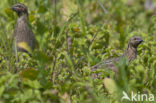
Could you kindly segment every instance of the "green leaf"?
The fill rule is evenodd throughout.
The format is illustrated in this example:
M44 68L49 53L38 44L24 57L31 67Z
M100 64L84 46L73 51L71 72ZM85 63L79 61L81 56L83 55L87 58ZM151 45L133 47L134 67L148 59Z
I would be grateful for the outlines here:
M11 9L7 8L5 8L5 14L9 17L13 19L14 19L13 11Z
M22 70L20 74L22 78L27 79L33 80L37 79L39 72L38 70L31 68L29 69Z
M47 12L47 10L46 6L42 5L41 4L38 10L38 13L43 13Z
M0 98L2 96L4 91L5 91L5 86L1 86L0 89Z
M118 88L114 80L110 78L105 78L103 81L105 87L110 94L112 94L117 93L118 89Z
M19 47L24 49L30 53L31 55L32 51L31 49L26 42L18 42L17 46L18 44L18 48Z
M24 79L24 84L32 88L38 89L42 87L41 86L40 83L36 80L32 80L26 79L25 81Z

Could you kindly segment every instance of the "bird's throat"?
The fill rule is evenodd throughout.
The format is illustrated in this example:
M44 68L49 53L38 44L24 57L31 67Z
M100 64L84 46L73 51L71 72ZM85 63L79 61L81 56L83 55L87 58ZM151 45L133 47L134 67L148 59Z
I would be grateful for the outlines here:
M137 53L137 49L134 47L130 45L128 45L128 46L125 52L124 51L124 56L126 56L127 57L129 62L133 61L136 57Z

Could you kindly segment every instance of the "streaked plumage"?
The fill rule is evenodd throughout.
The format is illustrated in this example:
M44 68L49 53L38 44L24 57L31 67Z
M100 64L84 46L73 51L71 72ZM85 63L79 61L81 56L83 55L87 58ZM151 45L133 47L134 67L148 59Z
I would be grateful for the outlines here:
M16 44L17 51L24 52L28 52L22 48L18 47L18 43L23 42L27 43L27 44L29 47L30 48L33 50L35 47L35 36L32 31L30 27L28 16L28 14L27 7L23 4L18 3L14 5L13 5L11 9L17 13L18 17L18 18L15 29L14 37L15 43L14 45ZM15 52L15 50L15 45L14 48L13 48Z
M114 64L114 62L118 63L119 62L121 58L126 57L127 57L128 61L130 62L134 60L136 58L137 54L137 49L138 45L142 43L143 41L143 39L142 38L138 36L133 36L135 37L132 37L129 41L127 48L123 54L122 56L116 58L106 59L106 60L99 63L91 67L91 70L94 71L99 68L109 68L113 70L115 72L116 72L116 68Z

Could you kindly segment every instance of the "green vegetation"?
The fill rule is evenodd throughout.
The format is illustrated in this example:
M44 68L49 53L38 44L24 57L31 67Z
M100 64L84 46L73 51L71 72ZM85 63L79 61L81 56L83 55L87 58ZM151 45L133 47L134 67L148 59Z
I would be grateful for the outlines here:
M101 4L96 0L55 0L30 0L4 0L0 4L0 83L0 103L121 103L122 93L124 91L130 96L132 91L138 93L154 94L156 99L156 24L156 17L152 13L153 11L144 10L144 0L101 0ZM14 29L17 17L17 15L9 9L14 4L18 2L23 3L29 8L29 19L37 41L37 47L33 52L31 57L27 54L23 53L19 53L16 55L12 53L13 37ZM129 38L137 34L143 38L145 42L138 47L138 53L137 58L132 63L128 64L124 60L119 64L116 65L119 72L118 79L115 75L115 73L110 70L100 70L101 74L100 78L92 79L90 67L110 57L116 57L122 55L122 54L126 48ZM132 103L130 101L124 100L124 102ZM106 7L106 10L102 7ZM110 79L107 78L109 75Z

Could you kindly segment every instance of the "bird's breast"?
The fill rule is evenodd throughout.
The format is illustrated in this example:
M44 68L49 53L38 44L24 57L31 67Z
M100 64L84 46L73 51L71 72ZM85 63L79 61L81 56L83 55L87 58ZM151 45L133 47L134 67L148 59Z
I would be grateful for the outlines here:
M28 25L28 20L24 17L20 17L17 21L16 25L15 34L15 39L16 43L22 42L26 42L30 47L34 48L35 42L35 37L31 29Z

